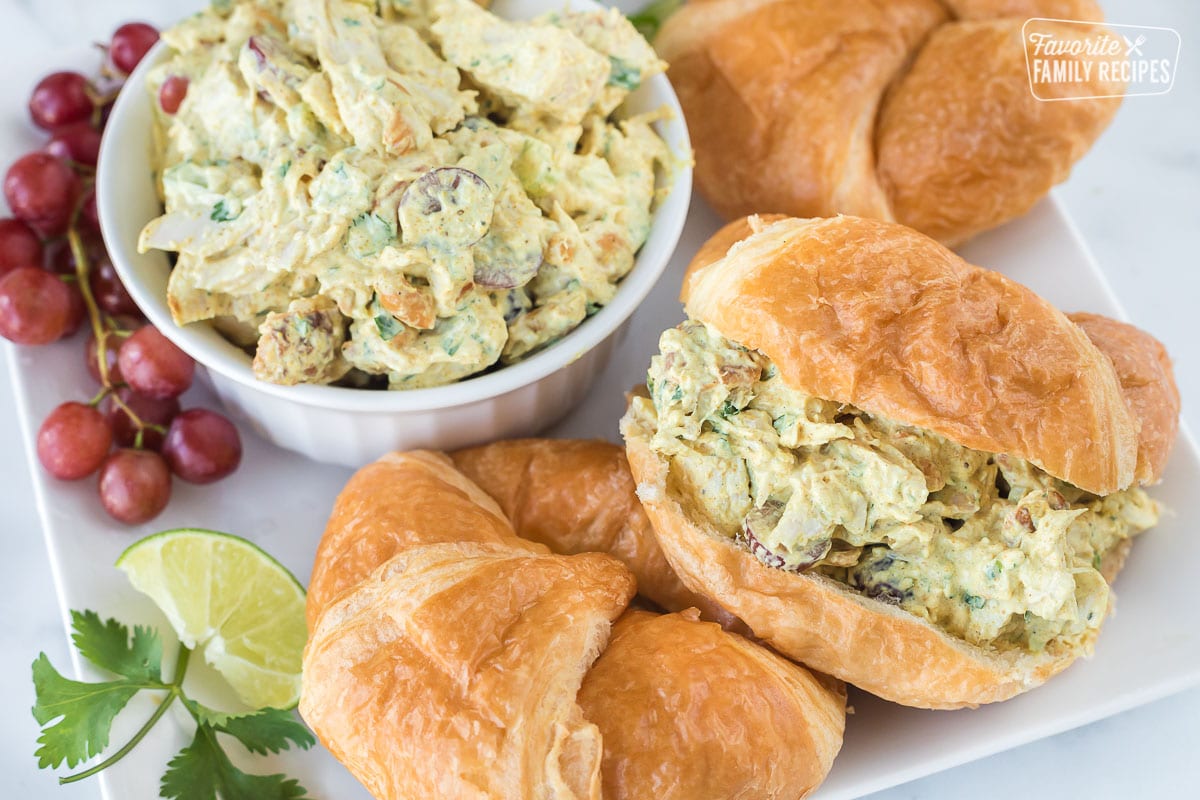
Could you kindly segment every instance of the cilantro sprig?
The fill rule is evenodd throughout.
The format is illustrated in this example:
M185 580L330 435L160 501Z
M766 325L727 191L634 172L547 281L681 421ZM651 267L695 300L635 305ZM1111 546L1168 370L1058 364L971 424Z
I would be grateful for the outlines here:
M93 611L72 611L72 642L90 663L115 676L113 680L91 683L70 680L59 673L42 652L32 664L36 698L32 713L42 729L35 754L40 768L74 767L100 754L108 747L113 721L131 699L141 691L165 692L154 712L128 742L104 760L83 771L59 778L60 785L88 778L120 761L139 744L177 699L197 724L192 742L172 758L161 781L160 796L173 800L304 800L308 791L295 780L280 774L266 775L248 774L237 768L223 749L221 737L232 738L253 754L264 755L289 749L293 745L308 750L316 739L290 712L269 708L246 714L231 714L211 709L188 697L183 687L191 651L181 644L173 678L167 682L162 675L163 644L156 630L138 625L131 630L114 619L103 620Z

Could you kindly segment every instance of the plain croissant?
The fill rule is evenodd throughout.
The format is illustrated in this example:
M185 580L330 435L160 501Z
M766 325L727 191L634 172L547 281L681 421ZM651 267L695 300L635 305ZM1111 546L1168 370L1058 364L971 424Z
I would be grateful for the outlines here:
M305 651L301 713L325 745L378 798L677 798L681 800L802 797L822 781L840 747L845 723L845 688L713 623L699 620L696 610L664 615L625 610L636 589L633 574L619 561L604 553L553 554L543 545L518 538L500 508L441 453L392 454L358 471L339 497L317 555L309 596L310 638ZM568 470L559 479L587 491L586 485Z
M1043 102L1032 95L1021 28L1030 17L1100 21L1099 8L1087 0L776 0L693 0L667 20L654 45L671 66L669 76L683 105L695 151L697 184L709 203L726 218L761 212L778 212L803 218L843 213L901 222L951 246L1027 212L1084 155L1115 114L1123 86L1094 77L1082 87L1072 85L1071 96L1106 96L1098 99ZM1039 23L1064 40L1089 36L1089 26ZM1049 84L1041 93L1066 91Z
M636 575L639 594L669 612L697 608L705 620L715 621L727 629L745 633L745 625L708 598L687 589L667 562L639 500L623 447L600 440L519 439L498 442L450 453L456 467L498 503L520 537L538 542L559 553L604 552L618 559Z

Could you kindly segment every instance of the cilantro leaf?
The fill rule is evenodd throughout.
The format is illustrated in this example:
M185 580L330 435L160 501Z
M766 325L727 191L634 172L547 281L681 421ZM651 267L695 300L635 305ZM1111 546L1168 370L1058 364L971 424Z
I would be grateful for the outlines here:
M402 328L396 319L388 313L375 315L374 320L376 326L382 340L386 342L394 338L401 332Z
M377 294L372 299L369 309L375 315L373 319L382 340L386 342L394 338L402 332L403 326L391 313L382 308Z
M288 711L274 708L265 708L253 713L237 715L216 711L189 699L186 705L200 723L236 738L250 752L261 755L287 750L294 744L306 750L316 743L311 732Z
M236 738L251 754L264 755L290 749L294 745L307 750L316 742L312 733L288 712L271 708L245 714L231 714L212 710L187 697L183 685L192 650L181 644L173 678L165 684L162 677L162 642L157 632L145 627L129 627L91 611L71 611L73 641L79 652L95 665L123 677L115 681L85 683L67 679L56 670L43 652L32 664L36 701L31 713L42 728L35 754L40 768L56 768L64 762L71 768L100 754L109 744L113 721L134 695L143 690L159 690L168 693L152 714L126 744L105 759L77 773L59 778L60 783L72 783L99 773L126 757L156 726L176 699L181 701L197 724L194 740L171 760L161 782L161 795L170 800L308 800L305 787L281 774L258 775L241 772L221 748L218 733Z
M210 214L210 219L219 222L226 222L234 220L240 215L240 211L234 211L223 198L214 205Z
M102 622L98 614L92 611L71 611L73 633L72 640L81 654L98 667L131 680L161 683L162 645L157 633L149 628L135 625L131 642L128 628L112 618Z
M194 739L171 760L161 782L160 795L169 800L252 800L300 800L306 797L308 791L296 781L281 774L267 775L247 774L235 767L217 743L215 730L202 722L197 727Z
M375 255L396 240L396 227L382 216L369 212L364 212L355 218L346 234L346 249L355 258L364 258Z
M618 57L610 55L610 73L607 84L631 91L635 90L641 83L641 72L637 67Z
M65 678L54 669L46 655L42 652L31 666L37 699L31 713L43 729L38 739L40 746L35 752L40 768L55 767L65 761L70 768L96 755L108 745L112 723L117 714L140 689L139 685L126 680L98 683L82 683ZM47 726L52 721L57 719L57 723Z

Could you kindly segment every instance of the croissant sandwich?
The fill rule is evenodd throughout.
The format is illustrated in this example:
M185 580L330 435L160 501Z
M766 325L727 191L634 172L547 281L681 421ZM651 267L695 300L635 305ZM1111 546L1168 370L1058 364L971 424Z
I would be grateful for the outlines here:
M669 76L683 106L695 152L697 185L708 201L726 218L757 212L779 212L808 218L843 213L898 221L952 245L1027 212L1085 154L1115 115L1124 86L1091 73L1087 84L1038 86L1041 97L1071 93L1071 102L1043 102L1032 94L1022 29L1029 17L1100 21L1099 7L1087 0L692 0L668 19L653 45L671 65ZM1036 29L1080 48L1098 34L1091 25L1046 21Z
M1160 510L1139 486L1159 480L1176 432L1180 401L1166 353L1156 339L1122 322L1085 314L1069 318L1033 292L998 273L968 264L930 238L896 224L850 217L824 219L741 219L719 232L689 268L683 292L688 321L663 333L648 372L647 391L633 398L622 424L631 469L662 550L686 586L713 599L781 653L893 701L919 707L952 708L1002 700L1038 685L1089 651L1112 602L1109 584L1122 564L1132 537L1155 524Z
M513 448L477 448L463 457L485 476L523 464L562 505L549 503L536 524L555 533L546 540L573 555L555 554L544 544L520 538L500 506L439 452L392 453L356 473L336 502L316 559L309 595L310 636L304 656L301 713L325 745L380 800L410 798L558 800L658 798L685 800L803 797L823 780L843 740L846 692L841 682L816 675L751 641L700 619L694 609L667 615L627 609L636 587L633 573L612 555L582 551L585 542L605 543L585 526L571 533L586 497L610 493L612 505L635 503L629 485L589 486L583 481L611 451L591 443L564 443L569 455L561 457L554 442L525 442ZM627 542L618 552L647 552Z

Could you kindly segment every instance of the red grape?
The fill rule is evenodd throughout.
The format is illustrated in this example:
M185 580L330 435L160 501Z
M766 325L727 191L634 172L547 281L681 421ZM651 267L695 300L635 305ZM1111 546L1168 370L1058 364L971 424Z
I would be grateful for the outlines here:
M103 507L114 519L129 524L138 524L154 518L165 508L170 498L171 484L170 471L160 455L152 451L128 449L120 449L109 455L104 461L100 469L98 488Z
M117 331L128 332L132 332L142 327L146 320L140 314L134 314L114 315L111 321L114 327Z
M114 107L114 102L109 102L100 107L100 111L98 123L98 127L102 132L105 130Z
M118 354L123 339L110 333L105 338L105 347L107 359L107 374L110 385L115 385L122 382L117 362ZM88 372L98 384L102 383L102 378L99 370L98 359L99 352L94 334L90 334L87 340L85 348L85 362Z
M88 92L88 81L81 73L64 71L51 74L42 79L36 86L29 102L29 110L34 123L47 130L53 130L59 127L88 119L93 111L93 102Z
M113 444L113 434L108 422L97 409L79 402L68 402L60 405L50 413L39 430L37 438L37 451L39 459L46 470L58 479L76 480L87 476L99 469Z
M0 220L0 277L20 266L35 266L42 263L43 255L43 247L37 234L25 223L17 219L5 218Z
M96 233L100 233L100 222L98 216L95 191L94 188L89 190L83 202L81 209L80 220L84 229Z
M140 329L125 340L119 351L118 364L125 382L138 392L157 399L165 399L181 395L192 383L195 365L193 360L155 328L149 325Z
M47 242L45 251L44 268L63 276L76 276L76 268L74 254L68 241L64 238ZM84 250L90 265L103 261L107 261L108 257L102 241L95 233L83 228L80 232Z
M25 155L10 167L4 179L4 194L15 216L46 236L58 236L65 232L80 189L79 179L65 162L47 153L37 152Z
M56 130L44 149L48 153L63 160L95 168L98 160L101 138L100 132L86 122L79 122Z
M180 404L177 398L163 399L155 399L137 393L127 387L116 390L118 396L145 424L167 427L180 412ZM136 440L137 428L124 409L114 402L110 404L107 417L112 428L115 441L120 446L132 446ZM143 433L142 446L146 449L159 451L162 447L165 434L151 428L145 428Z
M109 54L113 65L122 72L131 73L147 53L159 39L159 33L154 27L145 23L127 23L118 28L114 34L110 46Z
M189 82L186 77L174 75L167 78L161 86L159 93L159 102L162 109L165 113L172 115L176 113L187 95Z
M223 416L207 409L189 409L176 416L169 427L162 449L163 455L171 469L179 478L192 483L203 484L220 480L235 471L241 461L242 449L239 435L235 426Z
M113 391L103 412L82 402L65 402L48 415L37 433L37 453L47 472L63 479L78 479L99 471L98 490L103 508L116 519L134 525L158 516L170 500L173 470L182 480L206 484L235 472L243 455L238 429L222 415L202 408L181 412L178 398L194 381L195 362L153 326L143 325L139 310L120 279L100 239L95 190L86 177L97 164L105 119L113 97L101 98L83 74L64 70L46 76L36 86L27 105L34 123L52 134L43 151L25 155L7 168L2 187L13 217L0 219L0 335L20 344L44 344L75 332L88 318L83 292L75 280L80 268L64 235L77 218L87 260L86 279L108 326L119 325L124 335L105 334L100 347L90 331L85 345L85 364L90 374ZM115 31L108 50L111 68L127 74L133 71L160 38L157 29L145 23L127 23ZM170 74L159 88L158 101L165 114L177 114L188 94L189 78ZM99 358L107 365L102 379Z
M63 282L67 289L69 302L68 307L67 323L63 333L63 338L72 336L79 330L87 316L87 307L77 282Z
M18 344L31 345L47 344L61 338L69 327L72 312L70 291L59 277L38 267L26 266L11 271L0 280L0 335Z
M60 239L48 242L45 251L44 267L48 270L62 276L72 276L76 275L74 256L66 239Z
M97 254L92 263L89 279L89 283L96 301L100 308L112 315L139 315L140 311L117 274L107 254Z

